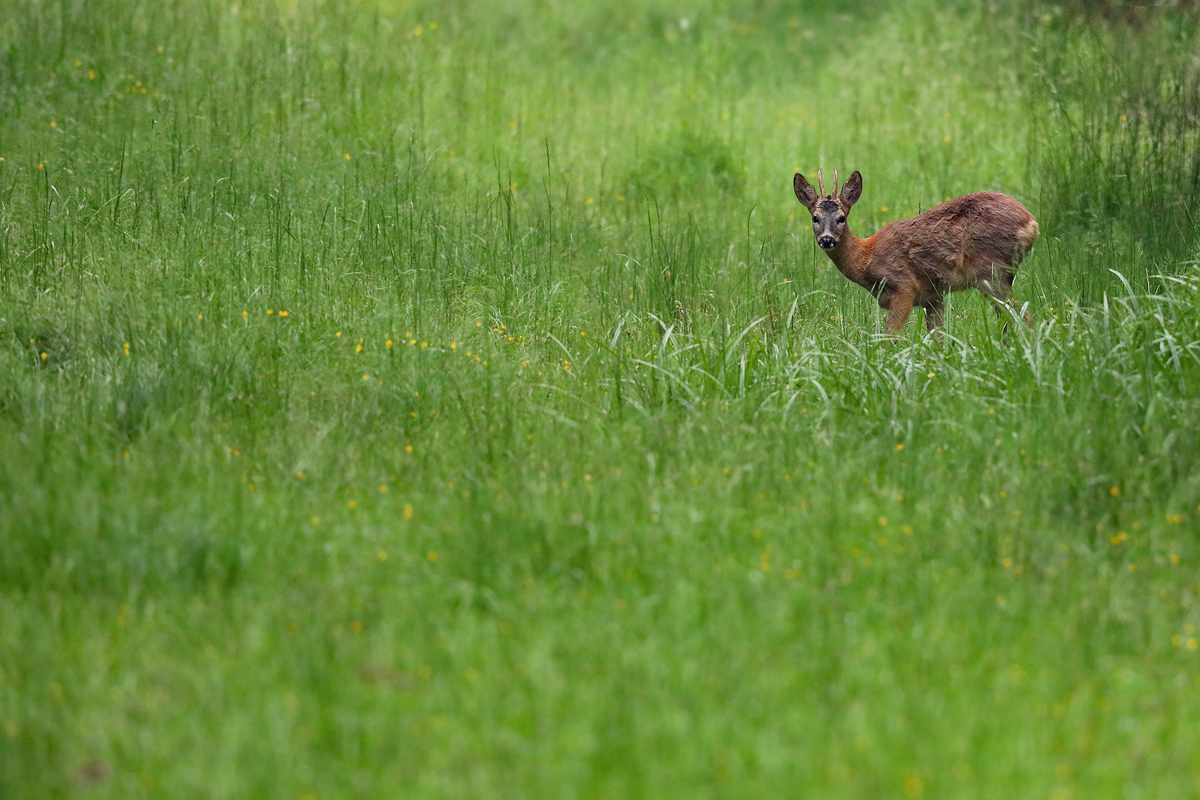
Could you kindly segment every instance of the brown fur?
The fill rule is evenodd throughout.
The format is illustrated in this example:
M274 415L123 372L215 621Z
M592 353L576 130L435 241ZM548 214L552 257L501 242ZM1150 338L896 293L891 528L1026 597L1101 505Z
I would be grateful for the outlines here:
M915 217L891 222L866 239L854 237L845 219L861 195L862 177L855 170L836 197L819 195L801 174L795 174L794 187L797 198L813 216L814 233L828 255L844 276L875 294L881 307L888 310L887 332L894 336L902 329L914 305L925 309L927 328L932 331L943 324L945 293L975 288L995 302L998 314L1010 300L1016 269L1039 235L1037 221L1017 200L998 192L979 192L952 199Z

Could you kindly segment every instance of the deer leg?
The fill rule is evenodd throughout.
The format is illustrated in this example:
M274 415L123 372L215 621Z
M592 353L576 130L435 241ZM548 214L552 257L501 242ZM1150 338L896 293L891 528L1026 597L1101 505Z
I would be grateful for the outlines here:
M897 289L891 296L889 307L889 313L886 325L887 334L894 338L898 337L910 314L916 295L916 290L912 287L904 286Z
M979 285L979 290L992 301L999 320L1002 322L1002 335L1006 337L1008 330L1008 319L1005 313L1006 309L1011 308L1010 301L1012 297L1012 287L1015 280L1015 274L1005 270L993 270L992 279L983 281ZM1026 323L1032 324L1032 320L1028 312L1022 312Z
M1013 295L1013 286L1015 279L1015 272L1005 272L1003 276L1003 282L1006 287L1006 303L1013 304L1013 308L1020 308L1020 304L1016 304ZM1022 317L1027 324L1032 325L1033 321L1029 313L1025 310L1021 310Z
M944 325L944 303L940 300L930 302L924 306L926 314L925 319L925 323L928 331L933 332Z
M930 333L935 334L940 343L942 340L941 329L944 324L944 303L940 300L935 300L928 303L924 306L925 312L925 324L927 329Z

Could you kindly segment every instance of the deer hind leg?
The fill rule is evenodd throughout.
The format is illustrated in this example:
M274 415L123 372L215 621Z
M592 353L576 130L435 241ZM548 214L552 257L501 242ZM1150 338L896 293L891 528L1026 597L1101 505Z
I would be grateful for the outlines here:
M939 341L941 340L941 329L944 324L944 302L940 299L927 302L924 306L925 314L925 324L928 332L937 334Z
M1003 266L994 266L990 271L990 277L981 281L978 286L981 292L992 301L998 317L1002 323L1002 335L1007 335L1009 322L1006 310L1020 308L1012 304L1013 294L1012 286L1015 280L1015 274L1011 267ZM1027 324L1032 324L1032 319L1027 311L1021 310L1022 316Z
M923 306L926 313L925 322L927 329L931 332L944 325L944 301L940 299L930 301Z
M1021 312L1022 317L1027 325L1032 325L1033 321L1032 317L1014 297L1012 291L1013 282L1015 281L1015 273L1008 272L1005 279L1008 287L1008 302Z

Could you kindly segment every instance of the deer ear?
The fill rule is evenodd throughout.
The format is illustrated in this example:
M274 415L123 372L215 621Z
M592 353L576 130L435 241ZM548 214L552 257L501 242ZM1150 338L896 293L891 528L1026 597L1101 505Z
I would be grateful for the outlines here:
M811 211L818 199L818 194L809 182L800 173L796 173L794 177L794 191L799 202Z
M842 187L839 196L840 201L848 209L854 205L860 198L862 190L862 177L859 171L855 170Z

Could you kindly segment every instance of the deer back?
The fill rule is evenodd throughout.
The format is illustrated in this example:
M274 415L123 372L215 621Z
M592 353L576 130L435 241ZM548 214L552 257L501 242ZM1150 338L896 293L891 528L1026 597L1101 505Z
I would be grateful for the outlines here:
M870 272L882 279L915 279L924 286L939 292L972 287L992 278L997 270L1013 271L1038 235L1037 221L1017 200L997 192L980 192L962 196L939 205L915 217L888 223L874 235Z

